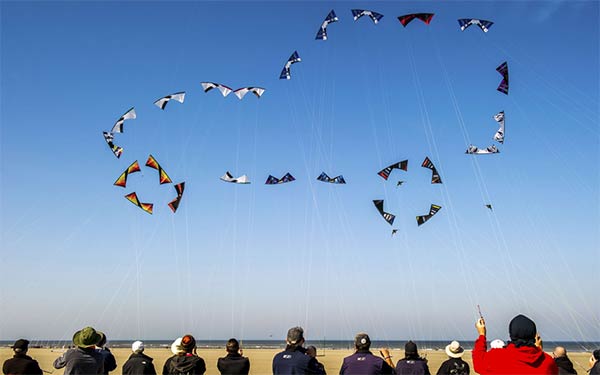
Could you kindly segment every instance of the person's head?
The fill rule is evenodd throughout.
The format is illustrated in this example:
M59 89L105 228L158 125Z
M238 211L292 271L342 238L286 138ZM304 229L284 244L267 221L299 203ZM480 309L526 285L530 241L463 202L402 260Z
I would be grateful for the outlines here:
M236 338L232 338L230 339L229 339L226 345L226 349L227 353L233 354L238 353L240 348L238 340L234 339Z
M560 346L558 346L553 350L553 354L552 352L554 358L566 357L567 356L567 352L565 348Z
M138 354L143 352L145 348L144 345L145 344L141 341L134 341L132 345L132 352Z
M509 331L511 342L517 347L524 346L528 346L535 347L537 330L535 323L532 320L525 316L520 314L512 319L509 325Z
M303 335L304 331L301 327L293 327L288 330L287 335L286 342L289 347L301 347L303 344L305 340Z
M417 346L414 342L410 341L408 341L405 345L405 357L410 359L414 359L419 358Z
M593 351L592 355L590 358L590 364L594 364L600 360L600 349Z
M314 358L317 356L317 351L316 347L311 345L306 348L306 353L309 357Z
M184 336L183 336L181 340L181 346L183 350L187 353L192 353L193 351L196 347L196 341L195 339L192 335L188 334Z
M371 341L367 333L361 332L355 336L354 343L356 350L368 350L370 349Z
M19 339L15 341L15 342L11 347L15 353L23 354L27 353L28 349L29 341L25 339Z
M505 342L503 340L499 339L494 339L490 344L491 349L500 349L504 347L505 346Z
M464 348L461 347L459 342L457 341L453 341L448 345L446 346L445 350L447 355L451 358L460 358L463 356L464 352Z
M90 327L85 327L74 334L73 338L73 342L77 347L84 348L92 348L96 346L101 341L103 334L102 332L97 332L94 328Z
M97 332L99 333L101 337L99 341L96 345L98 347L104 347L106 345L107 339L106 335L102 332Z

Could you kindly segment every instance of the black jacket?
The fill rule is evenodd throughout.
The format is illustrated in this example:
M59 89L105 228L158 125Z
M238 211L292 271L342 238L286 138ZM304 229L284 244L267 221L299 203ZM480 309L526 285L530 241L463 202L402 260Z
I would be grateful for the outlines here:
M568 357L564 356L565 357L559 357L554 359L559 371L559 375L562 374L577 374L571 361Z
M244 357L238 353L228 353L226 357L219 358L217 362L217 367L222 375L245 375L249 374L250 364L248 357Z
M460 358L450 358L442 363L436 375L443 375L466 374L470 374L470 368L467 362L466 362Z
M3 373L6 375L42 375L43 373L39 366L37 361L26 355L21 353L16 353L14 357L5 361L3 365Z
M600 375L600 361L596 361L596 362L592 368L590 370L589 375Z
M133 353L125 363L122 371L123 375L156 375L156 371L153 362L153 358L150 357L142 353Z
M115 370L117 367L116 359L115 358L108 348L99 348L101 349L97 349L97 352L101 354L104 360L104 375L108 375L109 372Z
M404 358L406 359L399 360L396 366L395 370L397 375L431 375L426 360L422 358Z
M201 357L188 353L181 356L175 355L167 359L163 367L163 375L179 375L183 374L192 375L200 375L204 374L206 370L206 366L204 361Z

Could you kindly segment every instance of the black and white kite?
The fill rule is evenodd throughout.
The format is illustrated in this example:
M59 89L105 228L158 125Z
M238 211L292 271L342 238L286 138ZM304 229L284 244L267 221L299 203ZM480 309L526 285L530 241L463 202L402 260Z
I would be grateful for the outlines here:
M507 62L503 62L501 65L496 68L496 69L503 77L503 79L497 89L499 91L507 95L508 95L509 87L509 74Z
M334 11L335 10L331 10L323 22L317 34L315 39L320 40L327 40L327 26L331 23L336 22L339 20Z
M221 180L226 182L238 184L249 184L251 183L247 175L243 175L239 177L235 178L231 174L228 170L222 177L220 177Z
M132 107L119 118L115 123L111 131L111 133L123 133L123 125L125 120L135 119L136 117L136 113L134 108Z
M245 96L248 92L252 92L257 98L260 98L265 91L265 89L258 87L244 87L234 91L234 93L241 101Z
M328 176L325 172L322 172L317 178L317 180L324 182L335 184L346 184L346 183L342 175L337 176L332 178Z
M223 96L224 97L225 97L230 94L233 90L227 86L218 83L210 82L201 82L201 84L205 93L210 91L211 90L216 88L220 91Z
M294 52L289 58L281 72L280 77L280 79L285 79L289 80L291 77L291 73L290 69L291 65L302 61L297 51L294 51Z
M275 177L271 175L269 175L265 183L265 184L269 185L273 185L291 182L295 180L295 179L290 173L286 173L281 179Z
M458 19L458 22L462 31L463 31L472 25L477 25L483 32L487 33L489 29L493 24L493 22L485 20L473 19Z
M398 17L398 19L403 26L406 27L409 23L415 19L418 19L422 21L426 24L429 25L430 22L434 15L435 14L427 13L417 13L415 14L409 14L401 16Z
M351 11L353 15L355 21L364 16L369 16L376 25L383 17L383 15L379 13L369 10L355 9L351 9Z
M110 132L103 132L103 136L109 147L113 153L119 159L123 151L123 148L115 145L113 142L114 138L114 134Z
M388 224L393 225L394 219L395 219L395 215L385 212L383 207L384 203L384 200L373 200L373 202L380 214Z
M466 151L465 153L468 154L480 154L478 155L485 154L494 154L499 153L499 151L494 144L484 149L481 149L473 145L470 145Z
M428 157L426 157L422 164L422 167L430 169L432 172L432 176L431 183L434 184L441 184L442 182L441 178L437 170L434 165Z
M382 177L383 179L387 180L389 176L393 169L400 169L406 171L407 171L408 165L408 160L404 160L399 162L398 162L391 165L378 172L378 175Z
M399 182L398 180L396 187L400 187L404 182L405 184L405 181L401 180Z
M493 211L493 208L491 204L486 204L485 207L492 211Z
M164 110L167 104L170 100L174 100L180 102L180 103L184 103L185 96L185 92L178 92L161 98L154 102L154 104L162 110Z
M423 224L433 217L441 208L441 206L437 205L431 204L429 214L425 215L417 216L416 218L418 226L422 225Z
M494 136L494 140L501 144L505 143L504 142L505 126L505 116L504 111L502 111L495 115L494 116L494 120L498 122L499 124L499 128L495 135Z

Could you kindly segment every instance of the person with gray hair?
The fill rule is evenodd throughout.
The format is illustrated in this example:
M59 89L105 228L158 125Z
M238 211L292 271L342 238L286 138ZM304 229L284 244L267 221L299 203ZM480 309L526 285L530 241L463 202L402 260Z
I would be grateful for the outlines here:
M143 341L135 341L132 345L132 352L133 352L123 366L123 375L156 375L156 371L152 360L154 359L143 353L145 348Z
M572 361L568 358L566 349L561 346L556 346L553 352L552 356L555 362L558 367L558 375L565 374L578 374L574 368Z
M300 327L293 327L288 330L286 341L286 346L285 350L275 355L273 359L272 370L274 375L286 375L323 374L316 364L316 359L305 354L306 350L302 347L305 341L304 336L304 330Z
M370 375L393 374L394 370L391 364L391 357L388 350L384 349L380 352L385 356L383 358L373 355L370 350L371 342L370 338L367 333L361 332L356 335L354 341L355 353L349 356L344 358L340 371L340 375Z
M3 373L6 375L42 375L43 372L39 366L38 362L27 355L29 341L25 339L18 339L11 347L14 352L13 358L6 360L3 365Z

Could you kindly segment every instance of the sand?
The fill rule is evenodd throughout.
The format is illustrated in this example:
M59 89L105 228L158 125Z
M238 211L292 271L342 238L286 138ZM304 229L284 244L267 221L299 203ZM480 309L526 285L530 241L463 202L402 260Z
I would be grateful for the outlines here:
M272 373L271 366L273 356L281 350L275 349L246 349L243 354L251 360L251 374L259 375ZM351 354L350 350L327 350L323 353L319 353L318 361L325 365L327 373L331 375L338 374L343 358ZM52 364L55 358L61 355L60 351L48 349L30 349L29 354L40 363L41 368L46 371L53 371L53 374L59 375L63 374L63 370L54 370ZM225 355L224 350L216 349L199 349L198 354L205 360L207 367L206 375L219 375L216 365L217 359ZM158 373L162 373L162 367L166 359L172 355L169 349L146 349L145 353L153 358ZM421 354L426 354L431 372L435 374L441 363L447 359L445 351L426 351ZM576 369L579 374L584 374L588 367L589 353L569 353L569 356L574 363ZM118 364L117 370L110 374L121 374L122 366L132 352L128 348L112 349ZM0 348L0 358L2 362L12 356L12 350L8 348ZM403 351L399 350L391 350L394 362L403 357ZM463 358L472 366L471 353L467 350Z

